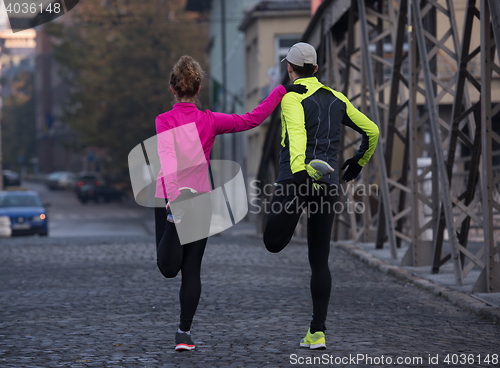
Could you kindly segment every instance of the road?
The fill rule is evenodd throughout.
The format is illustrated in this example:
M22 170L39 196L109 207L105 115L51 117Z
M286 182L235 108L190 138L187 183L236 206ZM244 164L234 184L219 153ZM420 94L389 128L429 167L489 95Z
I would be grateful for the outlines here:
M180 277L165 279L156 267L154 237L133 237L37 238L33 237L2 239L0 243L0 362L1 368L172 367L360 367L497 367L500 342L500 329L498 325L471 314L441 298L368 267L339 248L333 247L330 262L333 280L332 294L327 325L327 350L315 351L299 348L299 342L307 330L311 314L307 249L303 244L291 243L279 254L267 253L260 238L222 234L209 240L202 265L202 296L192 329L196 351L180 353L174 351L174 338L179 316L178 294ZM462 359L462 353L470 363L452 363ZM360 358L374 360L368 364Z
M92 200L86 204L81 204L74 193L70 191L50 191L43 184L34 182L24 182L23 186L35 190L39 193L43 203L49 203L49 237L110 236L122 235L131 236L152 235L153 210L138 206L133 199L128 199L122 203L115 202L95 204Z
M44 203L50 203L50 237L18 237L0 240L0 366L8 368L55 367L310 367L316 366L343 367L499 367L500 329L498 325L471 314L441 298L419 289L409 282L403 282L370 268L341 249L333 246L330 261L333 283L327 328L327 351L311 351L297 346L307 330L311 309L307 249L303 244L291 243L279 254L268 254L259 237L247 236L237 227L209 239L202 267L202 296L192 330L197 349L188 353L174 352L174 338L179 312L178 294L180 277L166 280L156 268L154 239L152 233L152 210L139 207L132 202L81 205L72 192L49 192L42 184L28 183L29 187L39 192ZM373 359L369 364L358 358Z

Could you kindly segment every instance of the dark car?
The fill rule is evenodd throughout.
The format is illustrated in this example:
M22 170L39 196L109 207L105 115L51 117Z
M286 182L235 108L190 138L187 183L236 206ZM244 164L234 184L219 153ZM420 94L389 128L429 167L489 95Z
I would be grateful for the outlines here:
M101 202L122 201L125 197L125 193L110 186L106 185L97 185L87 184L82 186L77 189L77 196L80 201L85 204L87 201L92 200L97 203Z
M48 216L46 207L42 203L36 191L2 191L0 194L0 216L7 216L11 218L12 235L30 235L37 234L44 236L48 236Z
M78 179L78 176L72 172L61 171L59 172L54 172L48 175L46 179L46 186L51 190L61 189L64 190L70 190L76 187Z
M13 186L20 186L21 184L20 176L16 172L9 170L3 170L2 173L3 179L3 183L4 187Z
M104 182L98 173L94 172L81 172L78 174L77 181L77 185L76 187L77 193L83 186L88 185L100 186L104 184Z

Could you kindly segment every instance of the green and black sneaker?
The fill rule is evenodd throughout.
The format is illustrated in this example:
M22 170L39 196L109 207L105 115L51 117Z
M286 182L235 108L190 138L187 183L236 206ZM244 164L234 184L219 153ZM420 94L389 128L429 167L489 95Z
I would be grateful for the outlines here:
M309 175L310 176L316 181L320 180L322 177L330 174L334 172L334 169L326 162L322 160L317 159L313 159L315 160L311 160L306 166L306 169Z

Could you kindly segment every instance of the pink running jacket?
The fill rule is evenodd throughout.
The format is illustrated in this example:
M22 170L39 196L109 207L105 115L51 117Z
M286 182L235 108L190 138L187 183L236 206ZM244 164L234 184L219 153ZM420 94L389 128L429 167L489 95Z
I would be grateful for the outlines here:
M198 192L210 192L208 173L209 156L216 136L220 134L239 132L251 129L261 124L272 112L280 102L287 90L280 84L271 92L269 96L252 111L242 115L211 112L210 110L201 111L192 103L176 103L171 110L157 116L156 121L156 128L158 140L158 150L161 166L156 185L156 197L174 200L180 194L179 190L185 187L193 188Z

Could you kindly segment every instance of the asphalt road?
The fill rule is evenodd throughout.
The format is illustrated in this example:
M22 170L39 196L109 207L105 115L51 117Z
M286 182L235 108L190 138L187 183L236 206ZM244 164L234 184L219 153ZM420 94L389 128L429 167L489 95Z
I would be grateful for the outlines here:
M43 203L49 203L49 237L108 236L114 236L118 235L133 236L152 235L153 210L139 206L130 198L123 202L97 203L91 201L86 204L81 204L73 191L50 191L43 184L34 182L24 182L22 185L38 192Z

